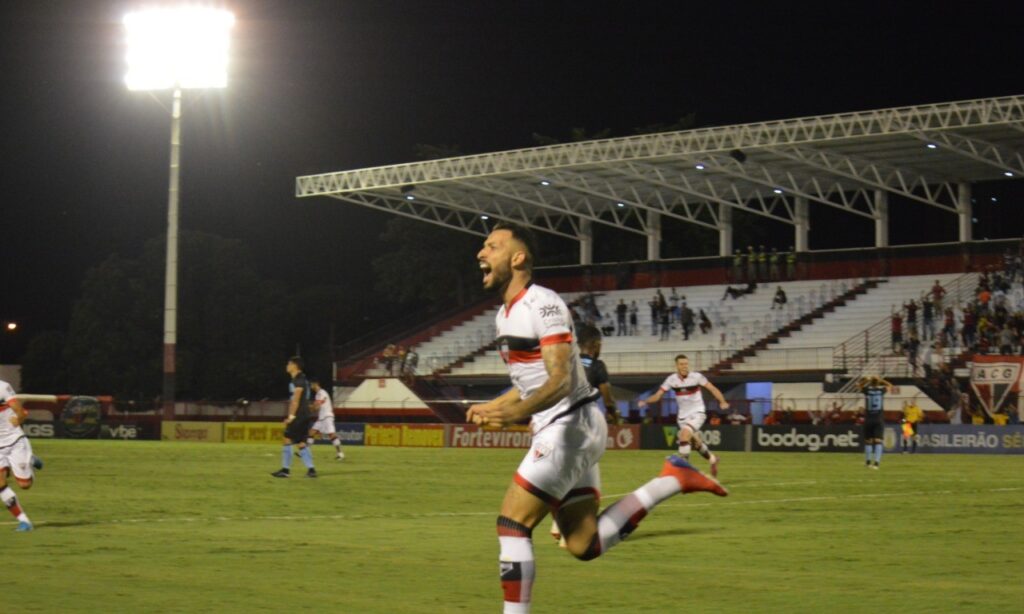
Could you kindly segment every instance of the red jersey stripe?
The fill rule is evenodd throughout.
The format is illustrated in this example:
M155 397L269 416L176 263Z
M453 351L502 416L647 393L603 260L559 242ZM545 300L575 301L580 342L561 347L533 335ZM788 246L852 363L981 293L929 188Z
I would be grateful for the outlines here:
M539 350L531 351L508 350L508 363L533 362L542 361L542 355Z
M547 336L540 339L540 345L543 346L564 343L572 343L572 333L561 333Z

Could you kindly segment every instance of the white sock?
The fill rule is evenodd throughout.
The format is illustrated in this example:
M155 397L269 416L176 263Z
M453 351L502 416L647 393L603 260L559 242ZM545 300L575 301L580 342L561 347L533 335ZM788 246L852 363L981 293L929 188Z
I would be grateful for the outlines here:
M678 448L678 454L684 459L688 461L691 450L691 446L688 442L684 444L680 444Z
M306 441L308 446L312 446L315 445L315 441L313 437L308 437Z
M598 536L601 552L593 553L593 557L602 554L625 539L636 527L639 522L659 503L681 492L681 487L678 480L671 476L662 476L653 479L607 508L598 517Z
M341 452L341 447L342 445L340 439L336 438L332 440L332 442L336 450L340 455Z
M535 575L535 562L530 529L505 517L498 517L498 529L500 549L500 574L504 597L504 614L528 614L530 610L532 587Z
M696 448L698 453L704 458L710 460L711 456L709 449L705 443L701 440L699 447Z
M14 492L10 487L5 487L0 490L0 499L16 519L21 522L30 522L28 517L19 506L17 497Z

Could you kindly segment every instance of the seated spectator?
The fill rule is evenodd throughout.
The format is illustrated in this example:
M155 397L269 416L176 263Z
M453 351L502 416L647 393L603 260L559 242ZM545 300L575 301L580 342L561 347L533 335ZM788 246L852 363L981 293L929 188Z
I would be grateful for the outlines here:
M775 310L777 305L780 310L787 302L787 297L785 292L781 286L778 286L772 304L771 309Z
M699 309L699 320L700 322L699 326L702 334L706 334L712 330L712 324L710 319L703 309Z
M743 288L734 288L728 285L721 300L725 300L728 296L729 297L735 300L740 296L742 296L745 294Z

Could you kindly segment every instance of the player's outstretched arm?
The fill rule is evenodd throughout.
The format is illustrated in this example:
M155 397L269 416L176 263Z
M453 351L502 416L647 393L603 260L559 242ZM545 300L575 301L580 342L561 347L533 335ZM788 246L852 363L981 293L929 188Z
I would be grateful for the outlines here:
M727 401L722 393L716 386L709 382L703 385L712 395L716 400L719 404L720 408L724 410L729 409L730 405Z
M10 420L12 426L21 426L27 418L28 413L24 408L21 402L15 397L11 397L6 401L6 405L12 409L15 415Z
M643 408L648 405L658 403L662 398L666 390L659 388L658 391L645 399L639 400L637 404L639 408Z

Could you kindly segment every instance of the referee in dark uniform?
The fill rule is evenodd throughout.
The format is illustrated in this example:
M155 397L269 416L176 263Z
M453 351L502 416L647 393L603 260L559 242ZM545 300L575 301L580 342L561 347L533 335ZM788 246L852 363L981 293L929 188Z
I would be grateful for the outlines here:
M301 357L295 356L290 358L286 366L286 371L291 377L290 389L291 394L287 416L284 421L285 425L282 453L282 468L270 475L279 478L290 478L290 468L292 457L292 445L297 445L299 450L299 456L308 470L306 477L313 478L317 477L311 452L306 443L312 417L309 408L311 393L310 385L304 371L304 365Z

